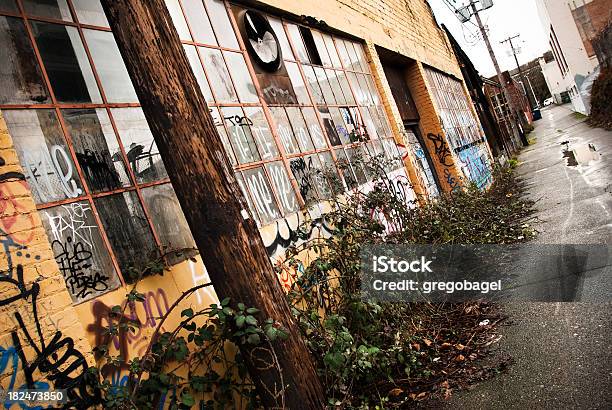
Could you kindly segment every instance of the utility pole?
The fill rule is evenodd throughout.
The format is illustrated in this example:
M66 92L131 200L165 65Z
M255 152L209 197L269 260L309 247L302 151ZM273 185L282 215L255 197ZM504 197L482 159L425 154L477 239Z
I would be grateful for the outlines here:
M515 60L517 67L519 75L523 84L525 93L529 102L532 111L536 106L534 102L527 89L527 85L524 74L519 63L517 55L518 53L514 46L512 40L516 38L520 37L520 34L515 34L517 35L511 36L500 42L502 44L507 42L510 44L511 50Z
M497 76L505 96L511 107L514 114L518 116L518 106L507 88L498 63L490 42L488 35L480 17L479 11L476 7L476 2L471 0L470 4L473 14L476 18L476 21L485 42L488 51L491 58L497 74ZM513 132L518 135L524 147L529 145L526 136L518 130L514 121L511 121Z
M514 136L519 138L524 146L529 145L526 136L520 132L515 121L517 119L522 123L521 119L522 115L519 112L519 107L514 100L507 88L498 63L490 42L487 31L482 22L479 13L493 6L493 0L470 0L467 5L456 8L448 2L456 0L444 0L449 7L453 8L457 17L461 23L465 23L469 21L473 15L476 17L477 25L482 35L491 59L495 68L498 80L508 103L511 109L511 116L510 120L512 129ZM481 10L476 7L477 3L481 3Z
M262 346L241 345L240 350L265 408L322 409L326 405L324 392L316 371L315 365L293 317L285 294L274 271L255 222L248 214L246 202L239 188L203 96L191 68L163 0L102 0L102 4L162 158L216 292L220 298L230 297L233 303L241 302L248 306L258 307L263 318L274 318L289 331L289 339Z

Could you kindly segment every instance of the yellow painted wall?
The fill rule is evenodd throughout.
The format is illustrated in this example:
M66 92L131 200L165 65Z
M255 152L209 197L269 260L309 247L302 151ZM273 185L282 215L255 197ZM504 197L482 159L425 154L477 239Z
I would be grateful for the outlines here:
M0 270L2 274L0 278L0 386L5 390L21 390L28 379L34 381L39 389L57 388L68 388L75 396L76 403L86 405L94 399L78 389L85 384L86 368L95 363L81 317L77 313L55 260L47 237L21 169L3 118L0 112ZM51 375L55 373L72 380L65 383Z
M103 340L103 328L108 324L108 311L112 306L123 304L131 286L121 287L102 296L74 306L57 265L30 192L23 177L11 139L0 114L0 230L0 269L4 274L0 280L0 352L4 360L0 360L0 385L5 389L18 389L24 384L28 367L38 357L45 354L42 347L57 347L58 343L68 343L70 350L65 363L59 363L60 370L75 360L82 364L70 375L80 382L84 367L96 364L91 349ZM283 9L292 14L312 16L332 27L365 40L367 57L398 143L402 143L401 122L375 49L376 44L418 61L407 79L422 118L422 134L442 132L439 120L426 85L422 63L428 64L460 78L460 70L444 34L435 24L424 0L317 0L267 0L261 3ZM149 343L152 331L173 302L186 290L208 280L202 261L198 257L196 262L186 261L175 266L164 275L146 278L138 284L138 291L145 295L146 301L126 310L143 325L137 332L117 336L110 342L111 354L122 354L128 360L141 354ZM310 209L310 215L299 213L261 228L262 237L274 262L282 261L286 247L304 240L298 237L296 231L301 222L313 221L309 237L328 234L321 217L324 209ZM179 322L180 311L190 306L202 308L217 301L212 288L206 288L187 298L170 316L164 329L173 329ZM287 289L303 268L299 266L280 273L281 284ZM57 388L44 371L32 369L32 377L42 387ZM410 181L416 183L415 190L419 195L419 175L414 170L414 159L409 157L406 162ZM125 370L109 370L106 378L118 385L124 382ZM456 169L450 168L451 175L459 178ZM19 279L18 271L23 271L23 280ZM40 290L38 295L32 293L38 286ZM84 403L93 398L81 397ZM36 299L37 311L32 310ZM19 322L19 314L23 321L23 327Z

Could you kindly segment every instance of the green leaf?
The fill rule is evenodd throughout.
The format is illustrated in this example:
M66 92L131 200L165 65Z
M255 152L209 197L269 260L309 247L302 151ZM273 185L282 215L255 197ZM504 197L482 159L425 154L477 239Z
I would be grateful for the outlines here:
M195 400L193 396L189 393L185 391L184 391L181 396L181 401L183 405L190 407L194 405L195 404Z
M230 300L230 299L231 298L227 297L221 301L221 306L227 306L229 304Z
M190 308L183 310L181 313L181 317L185 316L186 317L191 318L189 317L193 317L194 313L193 309L191 308Z
M277 329L272 326L269 326L266 330L266 335L270 341L274 341L277 337L278 336L278 332Z
M257 325L257 319L253 316L249 315L247 316L246 317L246 323L253 326Z
M242 328L244 326L246 318L244 315L240 315L236 317L235 321L236 325L238 328Z
M245 306L244 303L238 303L238 305L237 306L240 311L244 311L245 310Z
M256 334L252 334L247 338L247 342L251 344L255 345L259 344L261 340L259 335L255 333Z
M254 314L259 312L260 311L256 308L251 307L246 310L248 314Z

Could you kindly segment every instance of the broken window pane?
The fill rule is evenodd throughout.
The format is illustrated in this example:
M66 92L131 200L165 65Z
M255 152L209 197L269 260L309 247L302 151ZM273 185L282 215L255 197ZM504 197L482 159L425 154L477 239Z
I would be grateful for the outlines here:
M93 73L79 35L78 30L74 27L31 21L32 30L50 82L56 97L59 102L89 103L87 102L101 103L102 101Z
M107 20L103 9L99 0L72 0L78 19L81 24L85 24L104 27L109 27L109 24Z
M377 130L374 122L367 107L362 107L361 112L362 112L364 124L369 138L376 138L378 137L377 132Z
M365 105L367 101L367 96L361 86L360 82L358 81L357 74L352 72L346 72L349 82L355 95L356 100L359 105Z
M235 49L239 49L238 43L231 23L228 16L225 4L222 0L205 0L209 16L215 32L218 42L220 46Z
M72 159L54 110L44 110L3 110L3 114L13 141L27 180L36 203L40 204L78 197L84 193L75 164Z
M23 21L16 18L0 16L0 54L0 92L0 104L19 104L48 103L50 99L45 88L42 73L39 67L31 44L28 38Z
M126 154L129 165L133 172L136 179L137 183L146 183L169 178L143 112L141 108L112 108L111 112Z
M268 20L276 35L281 47L283 59L295 60L290 46L282 23L279 19L268 17Z
M320 87L324 98L327 104L330 105L337 104L333 93L328 79L324 69L320 67L313 67Z
M240 107L226 107L221 110L228 130L231 144L237 157L238 162L241 164L258 161L260 160L260 156L255 145L250 127L253 123L250 119L246 117Z
M338 190L337 184L340 182L340 178L332 156L330 152L326 151L318 154L321 166L317 179L320 193L323 199L329 199L332 195L333 189Z
M342 115L338 107L329 107L329 111L335 125L335 128L342 144L345 145L351 143L351 139L350 132L345 123Z
M348 107L340 107L339 110L349 135L350 142L357 142L362 137L356 123L354 118Z
M259 107L244 107L245 115L252 123L250 127L260 152L263 160L267 160L278 157L279 153L267 120L262 109Z
M310 104L310 98L307 91L302 77L299 70L297 63L285 62L285 65L295 93L299 104Z
M199 47L200 52L202 57L216 98L219 103L238 102L237 96L231 81L230 76L220 50L203 47Z
M362 44L356 43L351 43L355 50L355 53L360 69L357 70L365 73L369 72L367 62L363 48Z
M127 70L115 41L112 33L102 31L85 29L83 32L90 50L91 55L107 99L110 102L138 102L138 100Z
M378 105L380 104L380 100L379 95L371 75L365 75L366 82L368 87L370 96L372 101L374 105Z
M331 66L331 60L328 53L326 46L321 33L317 31L311 30L311 32L317 52L321 60L323 66Z
M98 198L94 200L99 215L116 259L126 281L131 281L135 279L134 273L139 273L147 263L157 256L158 250L145 215L136 193L132 191ZM135 272L130 269L135 268Z
M275 161L265 165L282 208L285 215L297 211L299 208L296 196L288 176L283 161Z
M243 176L240 172L236 172L235 175L238 184L246 201L251 215L260 226L261 220L253 203L250 193L246 184Z
M315 148L319 149L323 148L327 148L327 144L325 140L324 134L316 114L314 108L310 107L305 107L301 109L309 129Z
M342 173L345 184L347 188L352 189L357 187L357 179L356 179L346 154L343 149L337 149L334 151L337 159L337 163L338 167Z
M282 144L286 154L296 154L300 152L298 144L285 111L283 107L271 107L270 109L273 118Z
M304 65L303 69L307 84L311 91L316 104L325 104L325 101L323 97L323 92L319 84L313 67L308 65Z
M241 102L246 103L252 103L259 102L256 90L242 54L240 53L230 52L224 51L223 53L227 61L228 66L232 69L230 74L234 81L235 87Z
M357 180L360 185L366 183L368 179L365 170L364 166L364 162L366 159L363 152L360 148L347 148L346 151L353 170L357 178Z
M301 150L301 152L305 152L312 151L314 147L309 134L308 128L304 119L301 112L300 108L296 107L286 107L287 114Z
M142 189L142 196L153 226L160 240L165 252L191 248L196 248L196 245L172 185L168 184L158 185ZM185 251L182 256L175 253L169 255L170 263L175 264L185 259L194 255L197 251Z
M322 107L318 108L320 115L321 119L323 122L324 127L331 144L334 146L342 145L342 143L339 136L335 125L331 115L329 109Z
M304 45L298 26L294 24L287 24L288 33L294 48L297 54L298 60L303 63L308 63L309 61L308 54Z
M226 154L230 160L232 166L238 165L226 131L224 125L224 121L221 117L218 107L210 107L209 110L213 119L213 122L218 132L223 144Z
M331 60L332 66L336 68L342 68L338 54L335 46L331 36L327 34L323 34L323 39L325 43L328 52Z
M195 46L183 44L184 49L199 86L205 98L206 102L214 104L213 96L208 83L200 60L197 53Z
M182 4L184 9L185 14L194 37L194 41L205 44L216 45L217 43L215 39L212 27L208 19L202 0L182 0Z
M185 18L178 0L165 0L166 6L171 17L173 23L178 33L180 39L185 40L192 40L187 23L186 24Z
M70 10L66 1L67 0L21 0L26 14L30 16L37 17L68 21L72 21Z
M345 40L335 38L336 41L335 41L340 59L344 69L352 69L352 64L351 57L348 52L346 47Z
M106 109L69 109L62 112L74 149L76 156L86 181L91 191L95 192L108 191L131 185L126 166L123 160L122 154L107 113Z
M363 105L368 105L366 106L372 105L374 104L374 100L369 88L367 78L365 74L356 74L356 77L359 83L359 87L361 88L363 95Z
M344 71L335 71L339 84L344 96L345 102L348 104L354 104L356 103L350 88L348 80Z
M79 303L112 290L120 286L120 281L102 237L89 202L83 201L58 206L46 209L40 211L41 219L50 240L55 259L74 303Z
M245 182L251 194L253 203L259 214L262 224L266 224L281 217L276 201L267 178L261 166L256 168L247 170L243 172Z
M331 69L325 69L327 77L331 86L337 102L339 104L346 104L347 101L345 97L341 86L337 76L339 72ZM345 90L350 93L350 89Z
M293 175L299 187L300 193L306 204L311 204L321 199L317 187L317 174L320 167L317 156L312 155L305 157L299 157L290 160L290 167Z

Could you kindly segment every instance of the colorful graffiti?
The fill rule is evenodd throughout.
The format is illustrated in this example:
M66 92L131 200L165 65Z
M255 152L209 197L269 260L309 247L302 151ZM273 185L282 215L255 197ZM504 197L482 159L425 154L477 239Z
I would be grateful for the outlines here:
M169 311L170 307L166 293L163 289L159 288L144 293L145 299L142 303L124 302L122 306L125 310L124 319L128 322L133 321L139 325L131 329L121 329L118 335L111 336L106 330L111 324L116 324L118 319L113 319L112 307L99 300L91 301L91 311L94 321L87 326L86 330L95 335L95 346L108 345L110 341L115 350L122 358L137 357L142 356L146 350L150 339L148 330L155 329L159 319ZM114 366L106 366L101 369L104 378L118 370ZM126 370L126 367L119 370Z
M462 167L465 175L481 189L487 186L492 180L492 176L491 167L488 158L488 154L485 148L476 144L472 144L459 151L458 156L462 164Z
M452 154L447 144L442 135L438 134L428 133L427 137L434 145L434 153L439 163L447 167L451 166L453 165Z
M32 238L31 233L14 235L10 233L13 227L19 226L19 232L30 232L35 226L31 214L20 214L21 206L11 193L10 183L24 183L25 177L19 172L12 171L0 174L0 191L2 195L2 217L0 224L0 240L6 260L6 269L0 271L0 286L3 290L0 296L0 307L8 307L13 326L10 332L11 346L0 346L0 374L11 373L6 379L9 383L2 386L5 391L27 389L65 389L71 406L78 408L88 408L101 402L101 394L94 376L88 371L89 367L84 355L76 349L74 340L57 329L50 338L43 330L39 315L39 297L42 289L37 281L29 284L24 280L24 264L15 262L14 256L20 259L37 261L41 258L28 252L27 241ZM4 401L4 407L9 408L15 403ZM27 314L22 315L23 309L27 309ZM25 383L17 383L21 379L25 379ZM45 328L48 334L50 329Z

